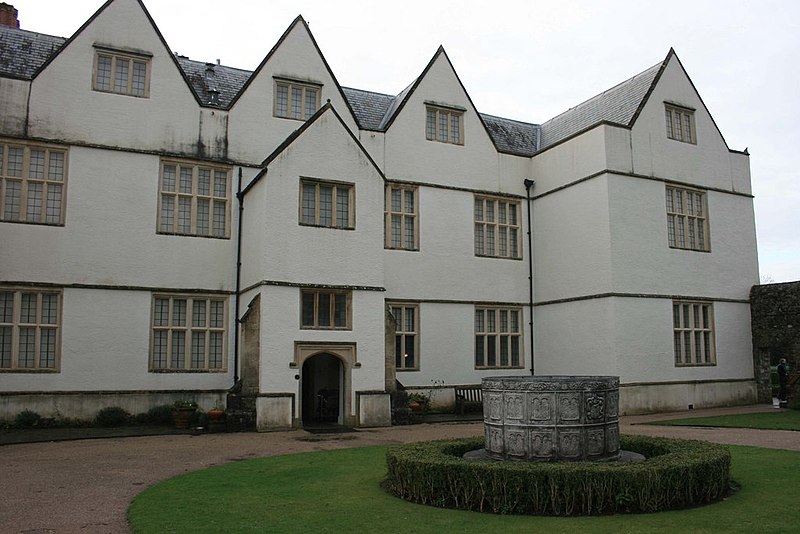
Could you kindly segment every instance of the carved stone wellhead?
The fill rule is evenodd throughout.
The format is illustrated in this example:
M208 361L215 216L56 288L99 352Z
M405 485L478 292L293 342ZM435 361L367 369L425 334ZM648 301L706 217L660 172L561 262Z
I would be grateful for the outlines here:
M525 376L519 377L495 377L482 379L484 406L485 450L490 458L506 460L551 461L614 460L620 456L618 411L619 401L619 376Z

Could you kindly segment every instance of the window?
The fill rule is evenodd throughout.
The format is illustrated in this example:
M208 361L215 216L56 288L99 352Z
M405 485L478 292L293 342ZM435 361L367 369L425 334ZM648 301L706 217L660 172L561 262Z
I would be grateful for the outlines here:
M227 299L223 298L197 295L156 295L153 300L152 323L152 343L150 365L150 371L225 371L226 345Z
M230 172L228 168L213 167L183 162L164 160L161 164L158 227L158 233L209 237L228 238L230 234L229 222Z
M307 120L317 111L319 107L321 87L292 81L275 80L275 88L274 107L273 112L274 116L278 117L302 120Z
M417 304L410 304L390 303L389 305L392 314L395 320L395 357L396 369L401 370L419 370L419 309Z
M0 289L0 371L58 371L60 363L60 327L61 291L42 291L30 289Z
M521 353L521 323L522 311L518 308L475 308L475 368L521 368L523 365Z
M98 50L95 57L95 65L93 81L93 90L103 92L108 92L139 97L149 97L150 71L150 58L136 55L102 50Z
M462 145L464 144L463 133L463 111L452 109L436 107L428 105L426 108L426 139L441 142Z
M0 220L10 222L22 222L55 225L64 224L64 214L63 203L66 181L66 150L43 146L0 142Z
M351 329L351 292L343 290L301 290L301 328L308 329L340 329L347 330Z
M476 196L474 202L474 253L478 256L519 259L521 257L519 246L520 227L519 216L519 202L497 198Z
M666 202L668 241L670 247L684 249L702 251L710 251L706 195L704 191L666 186Z
M417 188L392 184L386 186L385 211L385 247L392 249L418 250L419 246L417 218Z
M665 105L666 130L668 138L687 143L696 144L696 140L694 120L694 111L689 109L669 105Z
M306 225L335 228L350 229L354 228L355 219L354 206L354 188L353 184L326 182L311 180L301 180L300 223Z
M674 350L675 366L716 365L715 352L713 308L712 303L680 301L673 301L673 322Z

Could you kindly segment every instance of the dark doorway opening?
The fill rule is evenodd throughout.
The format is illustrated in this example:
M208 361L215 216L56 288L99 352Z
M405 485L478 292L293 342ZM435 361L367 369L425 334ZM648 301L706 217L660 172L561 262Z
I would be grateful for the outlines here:
M336 425L341 424L341 409L342 399L341 394L342 388L343 368L340 358L324 353L310 357L302 365L302 423L304 427L326 425Z

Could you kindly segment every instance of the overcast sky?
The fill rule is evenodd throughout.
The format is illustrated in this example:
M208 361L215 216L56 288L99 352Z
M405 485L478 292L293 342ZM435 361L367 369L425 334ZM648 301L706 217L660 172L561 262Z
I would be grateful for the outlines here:
M479 111L538 124L662 61L673 46L731 149L749 150L755 203L761 280L780 282L800 279L800 171L795 161L800 149L800 115L798 108L800 81L800 3L795 0L673 0L666 2L639 0L549 1L513 0L407 0L403 2L320 0L265 1L261 0L144 0L147 7L171 49L198 61L220 60L224 65L254 70L296 16L302 13L338 81L344 86L397 94L420 74L441 43ZM4 0L17 7L22 29L69 37L103 4L102 0Z

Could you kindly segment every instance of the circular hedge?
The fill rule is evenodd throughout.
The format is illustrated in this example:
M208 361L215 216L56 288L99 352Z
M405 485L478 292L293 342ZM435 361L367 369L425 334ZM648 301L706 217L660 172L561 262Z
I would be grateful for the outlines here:
M623 435L620 440L622 449L642 454L648 459L640 462L564 462L558 463L474 460L463 460L462 455L466 452L484 447L484 437L416 443L391 447L387 453L388 474L384 484L392 494L409 501L434 506L495 513L567 516L624 513L655 512L704 504L720 499L730 490L730 452L723 446L697 441Z

